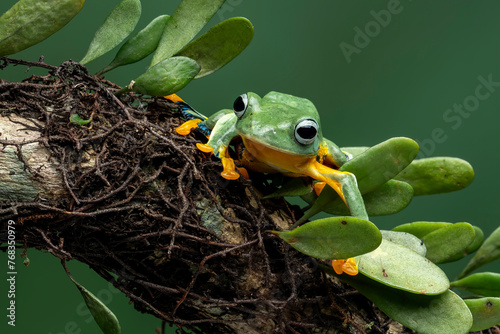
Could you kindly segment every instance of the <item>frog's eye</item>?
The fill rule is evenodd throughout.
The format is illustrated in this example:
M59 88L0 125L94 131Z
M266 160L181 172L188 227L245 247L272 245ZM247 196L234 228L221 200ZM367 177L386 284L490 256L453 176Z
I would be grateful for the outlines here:
M319 126L315 120L311 119L306 119L298 123L295 128L295 138L297 142L303 145L307 145L313 143L317 135Z
M233 109L237 117L240 118L243 116L248 106L248 95L246 94L242 94L235 100L233 105Z

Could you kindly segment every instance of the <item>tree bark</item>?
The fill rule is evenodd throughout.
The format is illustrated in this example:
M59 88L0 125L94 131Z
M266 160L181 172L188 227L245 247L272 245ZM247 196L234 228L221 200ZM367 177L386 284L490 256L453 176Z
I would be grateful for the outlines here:
M0 68L15 63L48 68L49 74L42 77L34 76L19 83L0 81L0 226L0 241L6 241L6 224L9 219L16 220L17 238L25 249L32 247L44 250L65 261L76 260L85 263L129 297L138 311L150 313L165 322L190 329L194 332L257 333L412 333L385 316L360 294L319 270L316 260L298 253L268 231L288 228L300 214L299 209L282 200L263 200L260 194L271 192L274 186L262 175L254 172L248 180L227 181L220 176L221 163L196 149L195 142L206 139L197 132L187 137L177 135L173 129L181 123L176 105L160 98L147 98L131 94L117 97L112 94L118 89L113 84L88 74L85 67L70 61L56 67L41 63L29 63L0 57ZM90 122L83 125L72 119L73 115Z

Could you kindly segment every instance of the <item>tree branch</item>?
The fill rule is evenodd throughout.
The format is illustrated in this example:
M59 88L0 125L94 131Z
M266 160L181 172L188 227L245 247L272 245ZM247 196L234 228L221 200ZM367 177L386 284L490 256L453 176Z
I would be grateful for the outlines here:
M137 310L152 314L168 323L186 327L194 332L277 333L361 333L411 333L401 327L395 331L393 323L364 298L339 282L320 271L315 260L297 252L266 231L288 228L301 213L283 200L262 200L258 194L271 191L271 186L261 174L252 174L251 180L228 181L220 177L221 165L196 149L194 142L205 139L202 135L178 136L173 129L180 123L177 106L164 99L146 98L130 94L118 99L112 94L118 87L92 76L78 63L67 62L59 67L2 58L3 66L13 63L50 69L48 76L30 78L20 83L0 82L0 217L0 225L14 218L19 228L18 239L27 248L32 247L45 250L66 261L74 259L85 263L129 297ZM85 125L69 122L73 113L92 121ZM0 231L0 240L5 241L7 236Z

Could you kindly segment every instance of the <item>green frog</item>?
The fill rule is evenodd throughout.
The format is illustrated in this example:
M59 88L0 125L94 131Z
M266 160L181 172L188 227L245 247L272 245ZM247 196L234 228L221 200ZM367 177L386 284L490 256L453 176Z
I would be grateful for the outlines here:
M209 138L206 144L197 143L197 147L204 152L212 153L223 161L222 177L231 180L239 178L240 174L247 175L243 168L236 167L228 152L229 144L237 140L238 164L253 171L265 173L280 173L292 177L308 177L325 183L334 189L348 207L352 216L368 220L368 216L354 174L337 170L350 158L335 144L323 136L318 112L312 102L307 99L277 92L270 92L261 98L257 94L250 92L238 96L234 102L232 110L224 109L207 118L197 112L175 95L171 95L166 98L181 105L181 109L187 121L176 129L178 134L187 135L194 128L200 128Z

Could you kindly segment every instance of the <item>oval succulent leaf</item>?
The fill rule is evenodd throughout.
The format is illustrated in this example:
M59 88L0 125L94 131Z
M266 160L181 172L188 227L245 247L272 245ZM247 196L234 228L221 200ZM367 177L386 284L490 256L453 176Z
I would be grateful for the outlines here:
M121 334L121 329L118 320L112 311L93 294L80 284L77 282L70 276L70 278L76 286L80 292L90 312L98 325L104 334Z
M303 225L291 231L271 231L300 252L313 257L324 259L345 259L369 252L377 248L381 241L381 236L380 232L374 224L368 221L352 217L333 217L313 221Z
M451 287L460 289L468 291L478 295L483 296L500 297L500 274L491 272L484 272L470 275L458 280L451 283Z
M465 301L466 305L468 306L472 314L473 318L473 323L470 331L480 331L488 329L500 323L500 298L488 297L489 298L467 299Z
M188 43L192 40L195 35L200 31L226 0L213 0L209 1L203 0L183 0L167 23L157 49L154 54L150 67L151 67L168 58L174 55Z
M381 230L383 240L384 239L390 241L394 243L405 247L415 252L420 255L425 257L426 253L426 248L424 243L419 239L413 235L405 232L397 232L393 231Z
M64 0L58 1L22 0L19 1L0 17L0 56L3 56L16 53L23 50L44 40L63 27L80 11L84 4L84 0Z
M363 146L359 146L361 147L342 147L341 150L342 151L352 156L352 158L351 159L363 153L371 147Z
M451 223L445 222L436 222L418 221L420 222L415 222L399 225L391 230L401 232L406 232L412 234L418 238L421 239L426 235L438 229L451 225Z
M201 70L195 78L200 78L216 71L228 63L243 51L251 41L254 33L254 29L250 21L245 18L239 17L235 17L224 21L211 28L210 30L186 46L175 55L180 56L185 56L190 58L196 60L201 67Z
M86 64L96 59L110 51L123 41L134 29L140 17L142 8L140 0L122 0L112 11L108 16L100 28L97 30L86 54L80 62L82 64Z
M130 39L120 48L115 57L110 64L99 73L100 75L117 67L129 64L139 61L155 51L158 45L167 21L169 20L170 16L166 15L161 15L153 20L143 29Z
M395 137L387 140L369 149L342 165L339 170L353 173L356 177L360 192L364 194L374 190L401 172L407 166L408 166L418 153L419 148L417 143L411 139L403 137Z
M460 275L459 278L463 277L475 270L481 266L500 258L500 226L487 238L478 250L474 256L469 262L466 267Z
M433 334L451 333L464 334L468 333L472 323L472 316L466 304L461 298L451 291L447 290L441 294L429 296L410 293L396 289L391 288L368 278L362 275L351 276L347 275L336 275L333 268L320 264L320 268L331 275L336 277L352 286L362 294L372 301L377 307L390 317L407 327L412 329L420 333Z
M427 248L427 258L433 262L438 264L447 262L456 257L457 254L464 254L468 246L474 241L475 235L474 227L467 223L455 223L436 230L424 236L422 240L425 244Z
M482 230L478 227L477 226L473 226L473 227L475 234L474 240L466 247L464 251L461 252L456 254L455 256L451 256L448 260L448 262L457 261L470 254L474 252L480 247L484 240L484 234Z
M410 185L404 182L393 180L389 180L373 191L370 192L363 195L366 210L369 216L377 216L394 214L402 210L408 206L413 197L413 190ZM345 204L342 200L331 188L326 187L323 191L332 192L328 197L335 198L327 202L323 211L336 215L348 215L349 212Z
M369 253L360 256L358 266L359 272L366 276L383 284L394 288L418 294L424 294L433 295L442 293L448 289L449 283L447 276L441 269L424 257L410 249L387 240L383 239L381 245L375 250Z
M200 69L199 65L192 59L185 57L173 57L165 60L150 68L143 74L136 79L132 87L132 90L139 93L155 96L164 96L172 94L178 91L187 85L196 75Z
M415 196L426 195L451 192L460 190L470 185L474 178L474 172L471 165L466 161L458 158L446 157L434 157L430 158L418 159L414 161L398 175L394 178L408 183L415 189Z
M470 254L474 252L479 249L479 247L483 244L484 240L484 233L481 228L477 227L478 226L473 226L475 233L475 238L473 242L468 246L466 250L466 254Z

